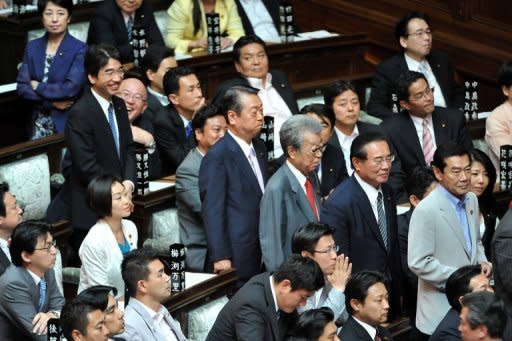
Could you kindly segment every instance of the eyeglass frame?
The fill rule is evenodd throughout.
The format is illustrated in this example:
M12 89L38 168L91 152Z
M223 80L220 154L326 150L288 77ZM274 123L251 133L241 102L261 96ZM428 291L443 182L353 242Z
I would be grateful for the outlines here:
M431 87L427 86L427 89L421 93L414 96L410 95L409 97L409 101L411 101L418 102L429 98L429 96L433 96L434 95L435 87ZM419 96L417 95L421 95L421 97Z
M124 90L119 92L118 95L120 97L124 100L125 100L128 98L130 98L134 100L139 102L144 103L147 101L147 98L143 98L143 96L139 93L133 93L126 89Z
M408 37L412 36L419 39L420 38L425 35L432 37L433 31L429 28L430 29L423 30L419 30L415 32L411 33L406 33L405 36Z
M313 253L328 254L329 254L333 252L334 251L337 255L339 251L340 250L339 245L334 245L322 250L314 250L310 251Z
M34 252L36 250L42 250L40 251L46 250L47 252L51 252L51 248L53 247L53 248L57 249L57 242L58 241L54 240L51 242L47 243L46 247L40 248L34 248Z

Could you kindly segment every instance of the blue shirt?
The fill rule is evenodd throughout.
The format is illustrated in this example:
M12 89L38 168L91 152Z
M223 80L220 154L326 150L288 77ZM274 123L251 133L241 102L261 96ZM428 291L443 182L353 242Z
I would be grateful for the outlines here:
M471 256L472 248L471 237L469 223L467 217L465 208L467 200L467 196L465 194L461 199L455 196L442 186L440 188L451 205L455 211L459 224L464 236L466 243L466 249Z

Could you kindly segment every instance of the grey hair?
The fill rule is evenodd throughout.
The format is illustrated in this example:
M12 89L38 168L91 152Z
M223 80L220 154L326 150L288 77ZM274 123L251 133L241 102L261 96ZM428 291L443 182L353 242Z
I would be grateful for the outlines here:
M307 132L314 134L320 134L322 128L320 123L315 119L305 115L294 115L285 121L281 127L279 134L280 138L281 147L285 154L288 155L288 147L292 146L293 147L298 150L300 149L304 141L304 134Z
M486 326L490 337L501 337L506 324L506 315L503 301L496 297L494 293L483 291L485 292L475 292L467 294L463 297L462 302L463 306L467 307L468 309L467 319L471 328L474 329L481 325Z

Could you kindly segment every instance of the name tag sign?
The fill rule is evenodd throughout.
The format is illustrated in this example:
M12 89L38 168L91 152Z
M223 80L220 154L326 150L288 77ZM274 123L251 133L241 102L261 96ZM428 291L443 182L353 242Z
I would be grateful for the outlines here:
M185 248L183 244L175 243L176 244L171 244L169 248L170 252L171 282L171 292L175 293L183 291L185 288Z
M208 54L217 54L221 52L221 43L220 22L219 13L207 13L206 16L207 30L207 34Z
M280 34L282 43L289 42L293 42L293 38L295 33L293 23L294 22L293 17L293 8L291 3L285 1L280 4L279 8L280 22Z

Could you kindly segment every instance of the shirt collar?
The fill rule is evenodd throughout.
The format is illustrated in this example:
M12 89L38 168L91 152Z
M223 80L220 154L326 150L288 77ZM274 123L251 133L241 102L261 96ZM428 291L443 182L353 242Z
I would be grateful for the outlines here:
M272 274L269 278L270 282L270 286L272 294L273 299L274 301L276 314L279 310L279 308L277 300L276 293L274 287L274 282Z
M419 62L409 56L405 53L404 52L404 56L409 69L410 70L419 72L420 63L424 65L427 70L428 70L427 66L428 62L427 63L425 58L423 61Z
M165 309L161 304L159 309L157 312L153 310L144 304L140 301L133 297L130 297L130 300L133 300L138 302L147 312L151 318L152 319L157 323L161 323L159 322L163 319L165 311Z
M360 324L368 333L370 336L372 340L374 340L377 333L377 329L369 324L362 321L358 319L354 316L352 314L352 316L356 322Z
M38 286L38 285L41 280L41 278L37 275L31 271L25 268L29 274L30 274L34 281L36 286Z
M361 186L363 190L366 194L367 195L369 200L372 205L376 203L377 197L379 192L381 192L381 188L379 187L378 189L369 184L362 179L361 180L360 176L355 172L353 173L356 179Z
M427 117L423 118L422 118L409 114L410 117L415 127L422 127L424 119L428 119L429 120L428 123L430 126L432 123L432 114L429 114Z
M272 75L269 73L266 74L264 85L261 78L247 77L246 78L250 85L251 86L257 89L262 90L266 90L272 87Z
M346 139L358 137L359 133L357 122L356 124L353 131L351 135L347 135L335 126L334 128L340 143L340 146Z
M286 164L292 173L296 178L300 185L304 188L307 177L300 171L288 160L286 160Z
M168 97L164 95L157 92L150 87L148 85L147 90L150 94L151 94L156 97L156 98L160 103L160 104L164 106L168 106L169 105L169 101Z
M91 87L91 92L98 102L104 113L106 113L108 112L108 108L111 102L111 99L110 101L106 99L100 95L92 88Z
M444 186L440 185L441 186L438 186L445 196L452 206L456 209L467 202L468 198L466 194L464 194L462 198L459 198L455 196L447 190Z
M253 144L248 144L243 140L237 136L235 135L228 129L228 132L233 138L241 148L245 156L248 157L250 152L251 148L253 148Z

